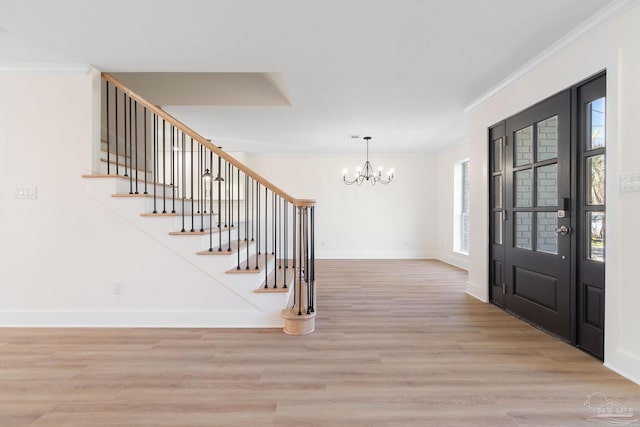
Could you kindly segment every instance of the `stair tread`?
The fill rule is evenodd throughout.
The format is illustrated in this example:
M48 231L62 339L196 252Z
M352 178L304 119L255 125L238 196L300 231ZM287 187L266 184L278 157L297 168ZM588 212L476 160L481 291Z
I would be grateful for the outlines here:
M261 287L256 289L252 292L257 293L286 293L290 291L291 287L285 288L284 287L272 288L270 287L268 288Z
M109 174L82 174L81 177L91 179L107 179L111 178L116 179L121 179L129 181L136 181L140 183L144 183L145 181L144 177L138 177L138 178L121 175ZM154 182L150 180L146 180L149 196L153 196L152 191L153 186ZM168 188L174 187L170 184L165 184L158 182L154 184L160 187L164 186Z
M144 213L140 214L140 216L145 217L166 217L170 216L175 217L179 217L183 216L183 214L178 212L173 213L171 212L161 213L163 212L159 212L155 213ZM189 213L185 213L184 215L185 217L189 217L192 215ZM209 214L208 213L203 216L208 218ZM213 216L217 216L217 214L213 212ZM199 214L195 214L193 215L199 216Z
M248 258L250 259L241 262L239 268L236 266L231 269L226 271L227 274L257 274L264 270L265 264L265 254L254 254ZM274 255L268 253L267 258L267 262L273 259ZM257 262L258 266L258 269L256 269L256 257L258 258ZM250 267L247 270L247 264Z
M141 183L145 183L144 177L136 179L137 178L122 175L108 174L82 174L81 177L91 179L107 179L111 178L127 180L128 181L132 180ZM140 192L140 185L138 194L120 193L116 193L112 194L112 197L147 197L154 198L153 189L154 182L150 180L147 180L147 194ZM221 203L232 202L234 203L239 202L245 202L245 198L229 200L221 199ZM158 182L154 184L159 187L164 186L168 188L173 188L173 185ZM167 194L166 198L171 200L171 194ZM218 199L212 199L215 205L218 201ZM161 197L161 194L157 193L155 197ZM181 198L176 197L176 200L181 200ZM185 200L192 200L189 198L185 198ZM208 202L211 199L204 199ZM194 201L198 201L200 199L194 199Z
M276 263L276 268L273 269L268 276L266 283L267 283L267 287L265 287L265 281L263 281L260 287L254 290L254 292L259 293L282 292L288 292L293 285L297 270L292 268L293 260L288 260L289 267L285 268L286 263L282 262L282 264L279 259ZM275 280L277 278L277 287L274 288ZM286 272L286 288L285 286L285 270ZM282 268L279 268L281 264ZM276 269L277 271L277 277L276 275Z
M198 231L175 231L169 232L169 235L177 236L186 235L205 235L209 234L210 230L213 230L213 233L216 234L220 232L226 232L230 229L233 230L237 228L234 226L232 227L214 227L213 229L207 228L203 230L205 231L196 230Z
M141 193L136 194L122 193L115 193L110 196L114 197L137 197L152 198L154 197L153 193L148 191L147 194ZM148 190L154 184L147 182L147 183ZM192 199L186 196L184 200L190 202ZM217 204L218 199L213 199L214 204L214 208L216 208L215 204ZM176 197L176 200L182 200L182 197ZM209 199L204 199L208 206ZM198 202L200 199L193 199L194 202ZM239 200L235 199L233 202L237 202ZM171 187L171 184L167 184L168 187ZM225 201L223 198L222 202L224 203ZM244 201L242 198L240 201ZM160 196L159 194L155 197ZM161 183L157 185L162 185ZM169 197L170 199L170 194Z
M242 249L246 247L248 242L244 240L239 241L237 240L232 241L230 246L231 250L229 252L229 243L223 243L222 246L221 251L217 250L219 249L215 243L212 251L208 250L200 251L195 254L200 255L207 255L212 256L237 254L238 249Z
M153 194L137 193L132 194L126 193L116 193L111 195L112 197L119 198L153 198Z

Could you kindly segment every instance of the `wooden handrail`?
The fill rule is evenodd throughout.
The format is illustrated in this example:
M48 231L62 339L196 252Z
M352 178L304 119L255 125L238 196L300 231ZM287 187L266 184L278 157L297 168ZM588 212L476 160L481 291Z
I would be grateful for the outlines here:
M216 146L183 123L159 107L152 104L130 89L108 73L102 72L102 78L119 88L123 92L150 111L161 117L184 133L234 166L264 186L295 206L302 207L307 206L314 206L317 202L312 199L296 199L281 189Z

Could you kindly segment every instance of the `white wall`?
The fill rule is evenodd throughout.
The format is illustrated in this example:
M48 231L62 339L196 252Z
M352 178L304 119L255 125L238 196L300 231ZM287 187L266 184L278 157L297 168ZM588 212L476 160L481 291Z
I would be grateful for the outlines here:
M263 324L239 324L248 318L263 319L260 309L229 287L221 286L206 273L141 231L136 225L90 195L91 184L80 175L90 173L94 163L93 148L97 146L99 135L99 73L82 70L48 73L36 71L0 72L0 224L0 325L97 326L118 325L149 326L275 326ZM38 194L35 200L13 199L15 186L37 185Z
M436 257L441 260L450 264L466 269L468 268L469 256L454 250L454 239L453 235L454 225L454 194L455 190L454 169L457 163L469 158L469 147L466 143L441 152L436 156L437 170L437 203L436 207L437 211L437 232ZM472 163L469 168L473 168ZM471 216L475 213L471 212Z
M369 184L346 186L342 181L342 171L344 167L352 171L364 163L364 156L342 157L338 156L306 157L260 155L247 157L247 165L296 198L311 198L317 200L316 219L316 253L318 258L433 258L436 251L436 208L437 198L435 161L431 156L393 157L377 153L370 156L374 167L381 165L386 169L393 167L396 173L394 181L386 186L378 184L373 187Z
M634 7L625 14L587 32L565 48L554 54L501 92L470 113L470 132L471 186L471 205L474 213L471 217L471 249L468 292L486 301L488 295L488 244L487 240L488 214L487 162L488 158L487 128L497 122L604 69L607 74L607 242L605 345L605 365L640 383L640 309L640 287L638 281L640 266L637 257L640 229L637 219L640 212L640 193L620 193L618 185L620 174L640 171L640 144L638 140L640 133L640 101L640 7Z

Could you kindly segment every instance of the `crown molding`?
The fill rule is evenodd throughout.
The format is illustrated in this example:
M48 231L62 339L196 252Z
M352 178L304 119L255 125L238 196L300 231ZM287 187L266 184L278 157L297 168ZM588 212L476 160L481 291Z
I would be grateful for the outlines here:
M538 67L552 57L569 46L574 42L591 31L610 22L619 16L624 14L632 8L640 4L639 0L614 0L591 17L544 50L493 88L482 95L464 108L465 113L471 112L509 87L518 80Z
M0 63L0 73L5 74L80 74L85 75L95 70L96 69L89 64L83 63L16 63L4 64Z

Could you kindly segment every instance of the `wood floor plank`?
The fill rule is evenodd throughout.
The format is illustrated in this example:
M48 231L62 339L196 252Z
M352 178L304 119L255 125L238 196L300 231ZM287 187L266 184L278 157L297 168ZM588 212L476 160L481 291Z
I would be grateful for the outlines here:
M553 426L593 426L592 412L583 405L588 394L599 392L640 414L640 387L605 368L600 361L512 317L496 307L482 303L465 294L466 272L436 261L412 260L319 260L316 271L318 300L315 334L293 337L274 329L0 329L0 427L9 426L259 426Z

